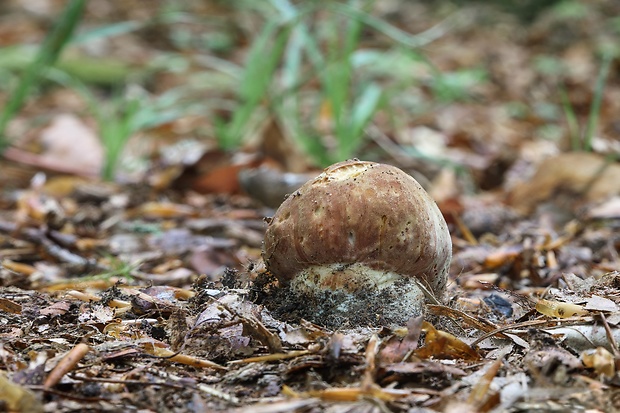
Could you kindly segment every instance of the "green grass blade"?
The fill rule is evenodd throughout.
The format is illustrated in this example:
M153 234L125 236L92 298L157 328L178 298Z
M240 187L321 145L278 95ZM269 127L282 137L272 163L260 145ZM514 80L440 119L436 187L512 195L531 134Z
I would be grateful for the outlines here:
M441 37L458 25L471 19L469 15L464 13L456 14L450 17L422 33L413 35L402 30L351 5L335 2L330 2L327 7L337 13L359 21L375 29L399 43L411 48L418 48L424 46Z
M335 19L331 22L332 36L330 39L327 62L327 66L321 75L322 83L330 108L335 125L335 133L338 139L348 133L348 122L346 118L347 114L348 104L351 98L351 92L353 71L351 55L358 43L361 30L361 23L354 19L349 20L346 25L344 39L341 39L341 20Z
M592 147L591 144L597 125L600 112L605 83L614 57L612 54L605 54L603 60L596 83L595 88L593 102L592 100L585 136L584 134L583 149L585 151L590 151Z
M272 76L281 57L287 36L287 31L284 31L275 21L267 24L253 45L248 55L246 62L246 69L244 73L239 93L241 98L248 101L255 101L260 99L272 80Z
M230 150L238 146L250 121L263 100L267 97L269 88L272 83L286 46L290 31L289 26L283 26L274 21L267 24L253 45L249 53L239 91L240 105L233 113L232 118L229 123L219 122L216 126L217 138L220 146L224 149Z
M365 89L355 104L351 113L350 121L348 127L349 133L341 138L340 145L340 158L344 159L352 156L362 140L365 127L372 119L380 104L382 96L382 89L376 84L370 84Z
M142 22L144 21L125 21L117 23L110 24L95 28L84 33L81 33L79 37L74 38L71 42L71 44L84 44L94 40L99 40L107 38L114 37L133 32L143 28L152 23L152 21Z
M108 24L91 29L80 33L79 37L76 37L71 40L72 45L87 43L94 40L99 40L131 33L144 28L157 24L195 23L200 21L190 14L181 12L167 12L153 18L144 20L131 20Z
M10 98L5 107L0 115L0 151L8 145L8 139L5 135L5 130L8 123L15 115L23 105L27 97L30 90L35 84L40 77L43 71L51 66L57 59L60 54L71 38L73 32L79 21L85 4L85 0L71 0L59 17L56 25L46 38L43 43L35 59L28 67Z
M298 12L296 8L287 0L271 0L272 6L278 10L283 18L290 21L298 16Z

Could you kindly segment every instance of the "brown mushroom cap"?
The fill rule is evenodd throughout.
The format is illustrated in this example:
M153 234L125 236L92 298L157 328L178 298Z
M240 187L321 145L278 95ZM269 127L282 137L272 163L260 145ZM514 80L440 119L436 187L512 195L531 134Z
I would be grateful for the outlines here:
M332 165L316 178L308 182L284 201L275 214L266 231L263 256L268 270L286 285L309 267L329 267L359 264L374 270L388 272L404 278L415 277L437 295L441 295L445 287L451 256L451 241L445 220L434 201L414 178L394 166L364 161L352 160ZM356 290L359 286L348 277L331 283L323 281L323 288Z

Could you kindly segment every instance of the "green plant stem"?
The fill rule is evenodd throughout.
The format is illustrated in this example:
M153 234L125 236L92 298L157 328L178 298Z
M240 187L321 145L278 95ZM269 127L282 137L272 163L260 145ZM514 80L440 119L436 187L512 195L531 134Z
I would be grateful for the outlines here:
M28 67L21 78L5 107L0 115L0 152L9 145L8 139L5 135L5 130L8 123L15 115L23 105L30 90L44 71L55 62L65 46L69 41L82 13L85 4L85 0L71 0L59 18L57 24L45 39L35 59Z
M573 151L577 151L581 149L580 129L576 114L569 100L567 92L564 87L561 91L561 95L562 105L564 112L568 128L571 144L571 148Z

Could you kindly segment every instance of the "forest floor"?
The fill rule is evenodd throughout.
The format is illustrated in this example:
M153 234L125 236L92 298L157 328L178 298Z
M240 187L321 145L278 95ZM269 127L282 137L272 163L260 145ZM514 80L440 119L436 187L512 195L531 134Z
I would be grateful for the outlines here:
M620 63L600 57L620 42L620 7L616 1L563 1L526 21L509 12L478 6L447 10L413 2L376 1L375 15L410 33L422 32L449 14L466 17L422 50L437 69L448 74L440 79L418 68L395 66L391 69L415 72L423 80L392 96L393 112L377 114L355 156L398 166L416 178L436 200L451 231L453 252L445 303L428 305L423 318L412 317L406 325L375 327L345 324L333 329L268 306L274 286L268 283L261 253L266 222L286 195L321 170L292 143L279 122L269 117L231 154L194 131L214 127L214 121L192 113L142 132L128 141L115 182L98 180L105 153L82 97L72 89L44 83L7 129L13 140L0 159L0 411L33 412L105 411L110 412L529 412L620 412L620 164ZM0 24L0 46L25 44L44 35L50 15L60 12L63 1L40 2L50 10L29 9L23 0L6 4ZM89 51L138 66L172 49L163 27L155 26L121 35ZM225 58L241 63L256 17L216 2L187 2L191 12L235 22L236 37ZM89 4L83 24L92 26L151 18L156 9L132 2L116 9L109 0ZM154 97L182 84L189 74L172 70L153 73L143 85ZM366 47L382 48L384 38L367 34ZM409 101L429 102L412 116L406 112ZM593 111L598 78L604 80L599 109ZM112 94L110 85L103 85L102 100ZM10 93L2 89L0 102L5 103Z

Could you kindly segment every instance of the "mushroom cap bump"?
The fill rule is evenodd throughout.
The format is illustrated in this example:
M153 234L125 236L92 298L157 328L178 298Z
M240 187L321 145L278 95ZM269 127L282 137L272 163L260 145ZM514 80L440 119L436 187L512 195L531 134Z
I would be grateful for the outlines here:
M362 319L372 324L375 319L381 324L403 323L410 317L423 311L424 295L413 278L417 279L440 299L445 289L452 252L451 241L446 222L435 202L414 178L394 166L357 160L350 160L332 165L316 178L309 181L287 198L277 210L265 233L263 257L267 268L283 286L288 286L295 293L307 296L311 313L332 313L338 318L345 318L353 311L364 311L367 307L373 313ZM320 304L331 293L338 293L338 303ZM370 299L395 301L368 305ZM356 300L366 302L359 305Z

